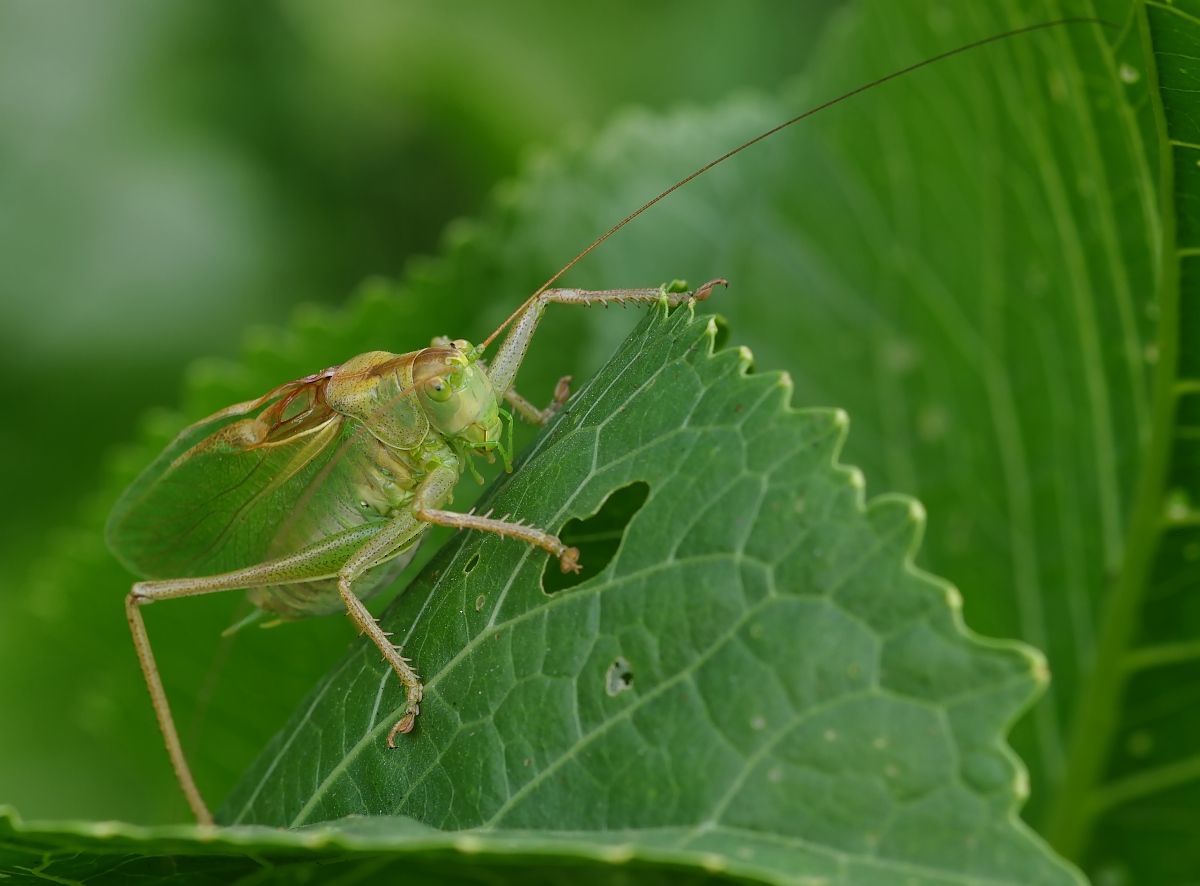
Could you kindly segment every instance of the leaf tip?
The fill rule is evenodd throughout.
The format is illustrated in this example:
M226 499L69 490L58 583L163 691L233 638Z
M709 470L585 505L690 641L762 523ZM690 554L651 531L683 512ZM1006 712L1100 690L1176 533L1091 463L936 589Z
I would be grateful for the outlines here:
M1025 650L1028 656L1030 665L1030 672L1034 680L1041 686L1048 685L1051 679L1051 675L1047 660L1044 654L1038 649L1031 647L1026 647Z
M479 837L472 835L461 835L454 840L454 846L456 850L465 855L476 855L483 851L484 847L484 843Z
M737 350L739 365L739 371L744 375L754 366L754 357L751 349L743 345L738 345Z
M602 853L602 858L609 863L616 865L625 864L632 860L634 856L634 846L627 844L622 844L605 848Z
M1012 785L1012 790L1015 796L1022 802L1028 799L1030 792L1030 786L1028 773L1024 766L1018 766L1014 773Z
M116 836L120 831L118 823L114 821L97 821L91 824L89 829L91 836L99 838L110 838Z

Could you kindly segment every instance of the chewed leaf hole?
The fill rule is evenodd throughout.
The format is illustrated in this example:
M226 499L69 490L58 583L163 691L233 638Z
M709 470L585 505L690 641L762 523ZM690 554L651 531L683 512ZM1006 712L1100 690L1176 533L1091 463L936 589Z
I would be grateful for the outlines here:
M466 563L463 570L464 575L469 575L476 567L480 561L480 555L476 552Z
M579 573L562 573L556 558L550 557L543 571L542 584L544 592L550 595L575 586L600 573L609 563L615 555L628 524L645 503L649 494L649 485L640 481L620 488L611 493L596 514L584 520L572 519L565 524L559 536L565 544L579 549L582 569Z
M630 663L623 657L618 657L607 670L605 679L606 687L606 692L610 697L614 697L622 692L632 688L634 676Z

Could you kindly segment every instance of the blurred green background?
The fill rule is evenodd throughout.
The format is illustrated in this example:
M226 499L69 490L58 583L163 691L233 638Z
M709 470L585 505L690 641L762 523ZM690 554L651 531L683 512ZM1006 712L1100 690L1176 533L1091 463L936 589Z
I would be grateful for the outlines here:
M690 184L571 271L570 286L654 285L672 276L728 276L735 285L712 303L764 369L790 372L796 406L843 406L853 418L843 460L863 468L868 491L918 494L930 517L917 562L961 587L966 624L988 637L1019 637L1045 651L1054 681L1008 737L1029 768L1028 822L1081 822L1088 835L1067 850L1103 883L1193 883L1200 781L1171 774L1195 771L1196 662L1140 671L1130 687L1092 679L1094 662L1195 638L1199 539L1182 536L1163 548L1134 637L1098 646L1131 532L1130 502L1150 444L1151 381L1158 359L1156 142L1140 35L1127 0L870 0L798 3L433 4L280 2L77 3L7 0L0 8L0 351L6 377L0 589L0 797L31 818L110 817L163 822L186 817L138 672L119 601L130 579L104 549L100 529L108 502L183 420L154 406L198 416L364 350L417 348L436 332L479 337L580 247L651 195L737 143L828 97L958 45L1060 15L1100 15L1124 27L1067 26L1017 38L937 64L837 108ZM352 639L343 619L315 619L221 643L240 595L217 595L152 609L148 625L200 787L214 806ZM521 391L541 403L563 371L585 376L608 358L637 312L550 311L522 371ZM1075 726L1081 693L1115 706L1111 735ZM1109 762L1089 791L1064 787L1089 745ZM1096 797L1167 776L1166 789L1137 793L1090 821ZM478 488L463 483L456 506L467 507Z
M136 438L140 415L151 405L174 406L185 366L200 355L234 356L251 324L283 325L298 302L343 303L364 277L400 275L411 257L435 252L448 222L478 212L496 183L514 174L530 146L585 140L619 109L632 105L661 110L689 101L707 105L748 88L772 93L802 68L835 1L562 4L542 2L428 4L362 0L347 3L119 0L98 4L44 0L7 0L0 8L0 364L7 390L2 432L0 619L20 621L55 603L39 593L34 563L47 552L47 533L71 521L115 446ZM57 750L38 757L23 745L20 765L0 766L0 798L32 816L145 813L144 798L89 797L88 783ZM81 718L113 716L99 695ZM76 704L76 698L43 698L49 704ZM5 673L2 680L32 681L29 675Z

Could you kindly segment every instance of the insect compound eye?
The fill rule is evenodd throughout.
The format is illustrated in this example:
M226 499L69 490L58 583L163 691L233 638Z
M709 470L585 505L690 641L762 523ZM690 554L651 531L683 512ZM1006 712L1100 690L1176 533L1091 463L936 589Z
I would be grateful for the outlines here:
M448 380L440 377L436 377L427 381L425 385L425 391L427 396L432 400L436 402L445 402L452 396L452 388Z

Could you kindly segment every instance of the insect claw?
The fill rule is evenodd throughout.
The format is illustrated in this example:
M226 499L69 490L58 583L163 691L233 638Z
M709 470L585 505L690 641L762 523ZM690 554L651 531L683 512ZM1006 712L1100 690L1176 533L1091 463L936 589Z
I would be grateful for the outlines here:
M389 733L387 740L388 749L395 749L395 739L396 735L410 732L414 725L416 716L418 712L415 707L403 716L393 727Z
M723 278L717 278L706 283L697 289L691 296L691 300L698 301L706 300L709 296L713 288L719 285L728 287L728 281Z
M582 566L578 563L579 552L577 548L573 547L568 547L560 555L560 567L563 573L580 573Z

